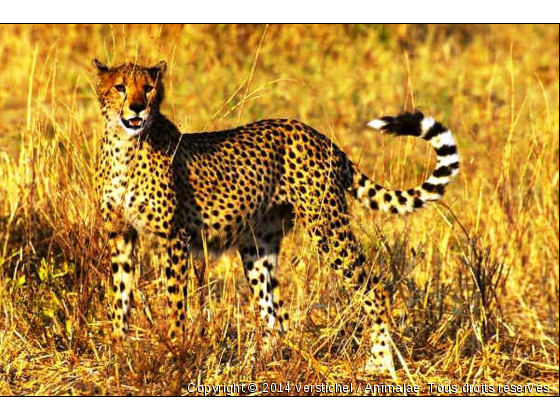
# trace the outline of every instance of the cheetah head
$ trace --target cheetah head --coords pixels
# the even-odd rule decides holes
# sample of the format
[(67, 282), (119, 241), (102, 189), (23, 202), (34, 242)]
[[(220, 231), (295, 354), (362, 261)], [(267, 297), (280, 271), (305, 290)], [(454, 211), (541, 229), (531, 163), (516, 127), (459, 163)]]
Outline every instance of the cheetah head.
[(94, 64), (98, 74), (97, 92), (103, 115), (108, 125), (113, 129), (122, 128), (127, 135), (136, 136), (142, 133), (150, 124), (153, 119), (159, 112), (159, 107), (163, 99), (164, 90), (162, 80), (166, 65), (163, 60), (153, 67), (145, 67), (132, 63), (123, 64), (115, 67), (110, 67), (95, 59)]

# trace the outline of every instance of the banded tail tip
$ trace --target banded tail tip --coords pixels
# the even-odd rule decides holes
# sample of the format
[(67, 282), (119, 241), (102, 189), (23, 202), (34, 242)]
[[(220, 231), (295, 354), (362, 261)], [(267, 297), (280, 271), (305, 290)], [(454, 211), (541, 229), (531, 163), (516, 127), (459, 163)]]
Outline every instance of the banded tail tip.
[(366, 125), (376, 130), (380, 130), (388, 123), (380, 119), (375, 119), (371, 121)]
[(403, 113), (396, 116), (385, 116), (374, 120), (367, 124), (369, 126), (385, 133), (400, 136), (408, 135), (415, 136), (420, 136), (422, 133), (422, 120), (424, 119), (424, 115), (420, 112), (416, 112), (414, 113)]

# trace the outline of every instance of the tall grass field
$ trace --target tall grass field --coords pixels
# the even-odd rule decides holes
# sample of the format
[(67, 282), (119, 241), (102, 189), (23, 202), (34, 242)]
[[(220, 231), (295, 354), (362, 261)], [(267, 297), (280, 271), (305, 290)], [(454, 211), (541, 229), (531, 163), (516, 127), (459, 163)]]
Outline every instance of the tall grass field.
[[(0, 35), (0, 395), (377, 395), (559, 395), (559, 25), (4, 25)], [(93, 161), (104, 127), (95, 92), (94, 57), (113, 66), (128, 61), (149, 65), (167, 60), (166, 97), (162, 110), (184, 132), (226, 129), (264, 118), (297, 118), (332, 138), (368, 176), (387, 188), (402, 189), (420, 184), (433, 170), (436, 157), (428, 144), (417, 139), (387, 137), (366, 127), (372, 118), (418, 109), (444, 123), (455, 135), (462, 161), (461, 172), (442, 201), (407, 217), (372, 212), (352, 203), (352, 226), (375, 270), (382, 274), (388, 295), (397, 379), (367, 375), (363, 368), (368, 357), (367, 341), (362, 342), (365, 316), (341, 282), (321, 261), (305, 233), (296, 228), (286, 239), (280, 257), (280, 280), (291, 323), (271, 355), (259, 351), (264, 341), (238, 254), (232, 252), (205, 261), (189, 278), (187, 337), (177, 347), (166, 340), (165, 283), (158, 243), (149, 239), (143, 240), (129, 337), (120, 347), (112, 344), (108, 307), (110, 288), (110, 259), (93, 188)]]

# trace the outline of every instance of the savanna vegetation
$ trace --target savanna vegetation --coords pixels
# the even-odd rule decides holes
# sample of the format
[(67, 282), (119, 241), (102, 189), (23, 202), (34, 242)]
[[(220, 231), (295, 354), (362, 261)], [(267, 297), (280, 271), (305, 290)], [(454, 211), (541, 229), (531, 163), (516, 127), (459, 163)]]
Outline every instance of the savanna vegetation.
[(391, 319), (399, 384), (419, 385), (419, 394), (450, 393), (452, 388), (432, 388), (427, 384), (454, 385), (461, 394), (465, 384), (477, 385), (470, 394), (559, 394), (559, 29), (557, 25), (460, 26), (392, 25), (149, 25), (4, 25), (0, 37), (0, 395), (117, 394), (150, 395), (191, 394), (189, 384), (291, 383), (290, 394), (307, 393), (293, 385), (318, 384), (360, 385), (395, 384), (390, 378), (368, 377), (363, 371), (368, 346), (360, 342), (363, 314), (331, 272), (323, 267), (306, 236), (297, 230), (287, 238), (282, 254), (280, 276), (291, 319), (291, 330), (283, 336), (275, 355), (258, 357), (261, 339), (240, 263), (235, 252), (210, 261), (190, 278), (188, 333), (181, 347), (172, 347), (165, 337), (164, 289), (157, 244), (144, 243), (130, 338), (120, 349), (112, 346), (105, 297), (111, 269), (92, 188), (92, 162), (103, 128), (94, 90), (93, 57), (114, 65), (128, 60), (148, 64), (167, 60), (165, 111), (184, 132), (221, 129), (263, 118), (292, 117), (304, 121), (331, 137), (374, 181), (394, 189), (417, 185), (431, 172), (435, 158), (428, 145), (418, 140), (389, 138), (365, 128), (369, 119), (416, 108), (444, 122), (454, 132), (462, 158), (461, 172), (442, 202), (405, 218), (369, 212), (354, 204), (352, 224), (371, 261), (383, 275), (393, 310)]

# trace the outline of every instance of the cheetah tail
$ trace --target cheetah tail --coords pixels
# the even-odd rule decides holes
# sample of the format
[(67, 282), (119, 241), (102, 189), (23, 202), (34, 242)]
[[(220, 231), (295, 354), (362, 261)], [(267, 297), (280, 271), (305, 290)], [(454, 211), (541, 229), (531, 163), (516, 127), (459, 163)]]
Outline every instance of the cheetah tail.
[(404, 191), (396, 190), (389, 190), (373, 183), (369, 178), (362, 174), (358, 173), (354, 176), (353, 184), (351, 190), (354, 196), (365, 206), (372, 209), (401, 214), (409, 213), (424, 206), (425, 202), (441, 200), (447, 185), (459, 173), (459, 157), (454, 139), (451, 132), (440, 123), (431, 118), (427, 118), (420, 112), (414, 113), (404, 113), (395, 117), (387, 116), (371, 121), (368, 126), (385, 133), (397, 135), (407, 135), (420, 137), (429, 142), (435, 150), (437, 157), (436, 167), (430, 178), (419, 186)]

